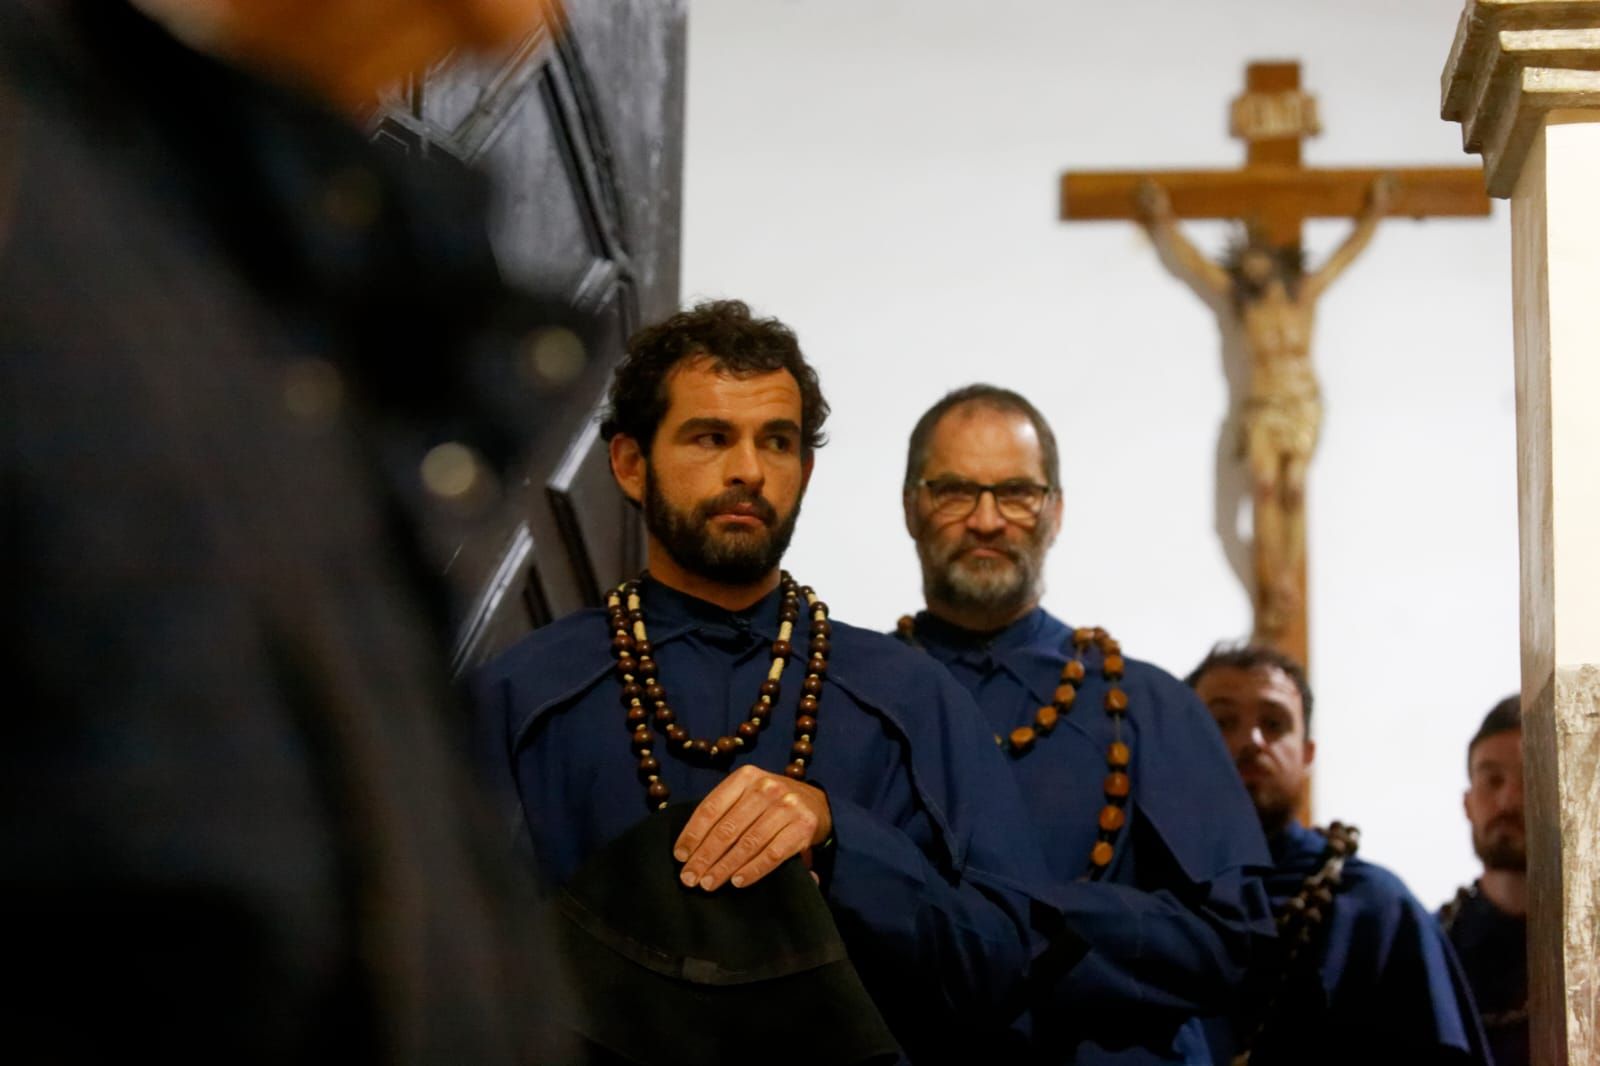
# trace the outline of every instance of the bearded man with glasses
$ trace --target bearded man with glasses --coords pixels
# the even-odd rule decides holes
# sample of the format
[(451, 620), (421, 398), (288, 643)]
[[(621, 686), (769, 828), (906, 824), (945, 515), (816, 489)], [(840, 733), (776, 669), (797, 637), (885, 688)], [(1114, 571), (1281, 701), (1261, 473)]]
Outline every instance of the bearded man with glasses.
[(1055, 435), (1037, 409), (1017, 392), (975, 384), (947, 395), (922, 416), (911, 436), (903, 500), (906, 525), (921, 558), (926, 610), (901, 619), (897, 636), (938, 660), (974, 695), (1021, 788), (1071, 930), (1089, 944), (1089, 952), (1071, 970), (1033, 988), (1032, 1008), (1023, 1021), (1035, 1061), (1062, 1063), (1209, 1061), (1197, 1016), (1229, 1008), (1262, 939), (1272, 935), (1273, 921), (1259, 877), (1269, 860), (1254, 812), (1204, 707), (1180, 681), (1154, 666), (1124, 658), (1118, 643), (1100, 628), (1069, 626), (1041, 608), (1044, 558), (1059, 533), (1064, 504)]

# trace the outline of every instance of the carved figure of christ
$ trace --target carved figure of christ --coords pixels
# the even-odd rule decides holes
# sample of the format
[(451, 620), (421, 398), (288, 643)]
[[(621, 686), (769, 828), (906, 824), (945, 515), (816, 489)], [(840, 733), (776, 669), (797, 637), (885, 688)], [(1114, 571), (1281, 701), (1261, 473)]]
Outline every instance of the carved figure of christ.
[(1244, 345), (1249, 370), (1248, 391), (1242, 404), (1239, 452), (1248, 465), (1253, 496), (1253, 538), (1255, 543), (1256, 639), (1281, 638), (1301, 604), (1298, 577), (1305, 556), (1305, 480), (1319, 434), (1323, 406), (1309, 350), (1317, 300), (1368, 245), (1391, 201), (1394, 180), (1386, 175), (1373, 180), (1364, 209), (1347, 238), (1318, 270), (1306, 273), (1298, 246), (1274, 246), (1258, 228), (1247, 227), (1243, 238), (1220, 263), (1207, 258), (1184, 236), (1165, 190), (1151, 178), (1137, 188), (1138, 219), (1148, 233), (1163, 264), (1215, 312), (1224, 331), (1236, 330)]
[[(1204, 299), (1250, 363), (1234, 398), (1243, 427), (1242, 455), (1254, 484), (1253, 563), (1236, 569), (1254, 585), (1254, 636), (1307, 664), (1305, 492), (1307, 467), (1316, 443), (1321, 407), (1309, 349), (1316, 301), (1362, 251), (1382, 217), (1481, 216), (1490, 213), (1480, 167), (1308, 168), (1301, 165), (1301, 140), (1320, 131), (1314, 98), (1302, 91), (1297, 62), (1259, 62), (1248, 65), (1246, 90), (1232, 105), (1232, 133), (1247, 142), (1247, 164), (1235, 170), (1071, 171), (1061, 177), (1061, 217), (1068, 221), (1118, 220), (1140, 222), (1151, 235), (1164, 263)], [(1245, 223), (1247, 238), (1220, 262), (1208, 260), (1184, 238), (1176, 223), (1180, 219), (1231, 219)], [(1318, 270), (1306, 273), (1300, 258), (1302, 225), (1308, 219), (1329, 217), (1356, 218), (1355, 230)], [(1223, 463), (1219, 461), (1218, 529), (1228, 547), (1233, 541), (1238, 499), (1224, 491)]]

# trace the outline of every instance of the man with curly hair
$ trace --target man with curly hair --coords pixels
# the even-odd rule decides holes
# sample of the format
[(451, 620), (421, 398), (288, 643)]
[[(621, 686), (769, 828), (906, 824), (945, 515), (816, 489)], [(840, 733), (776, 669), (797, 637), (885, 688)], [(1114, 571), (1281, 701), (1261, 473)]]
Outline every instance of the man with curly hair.
[[(808, 866), (839, 930), (851, 961), (902, 1047), (915, 1057), (948, 1061), (969, 1040), (978, 1048), (1021, 1007), (1022, 981), (1045, 946), (1041, 925), (1051, 913), (1027, 886), (1043, 882), (1032, 840), (1014, 831), (1027, 815), (969, 698), (938, 665), (889, 638), (828, 619), (826, 605), (780, 570), (822, 439), (828, 406), (791, 330), (736, 301), (705, 303), (639, 332), (615, 374), (603, 428), (615, 481), (646, 519), (648, 571), (612, 595), (606, 610), (587, 609), (538, 631), (490, 665), (479, 682), (487, 759), (552, 891), (579, 880), (646, 819), (681, 817), (671, 844), (673, 890), (660, 905), (659, 927), (684, 906), (683, 893), (713, 895), (727, 913), (799, 860)], [(741, 1015), (806, 1006), (752, 980)], [(822, 1011), (785, 1042), (789, 1051), (850, 1020)], [(640, 903), (655, 889), (662, 854), (637, 856)], [(780, 1047), (718, 1048), (723, 1060), (775, 1061)], [(661, 1061), (672, 1061), (678, 1036), (665, 1038)], [(730, 1026), (731, 1008), (701, 1028)], [(593, 1026), (588, 1035), (604, 1045), (609, 1035)]]

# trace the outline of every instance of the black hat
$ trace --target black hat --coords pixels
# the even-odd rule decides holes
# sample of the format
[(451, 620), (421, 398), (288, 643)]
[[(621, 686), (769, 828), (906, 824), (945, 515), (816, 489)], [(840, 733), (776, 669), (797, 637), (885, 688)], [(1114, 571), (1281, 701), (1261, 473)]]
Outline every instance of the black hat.
[(838, 1064), (893, 1062), (898, 1046), (855, 972), (823, 897), (801, 861), (792, 858), (761, 880), (739, 890), (726, 886), (712, 893), (683, 886), (672, 848), (693, 808), (680, 803), (650, 816), (592, 856), (553, 901), (553, 924), (576, 988), (574, 1028), (601, 1049), (600, 1059), (663, 1066), (707, 1063)]

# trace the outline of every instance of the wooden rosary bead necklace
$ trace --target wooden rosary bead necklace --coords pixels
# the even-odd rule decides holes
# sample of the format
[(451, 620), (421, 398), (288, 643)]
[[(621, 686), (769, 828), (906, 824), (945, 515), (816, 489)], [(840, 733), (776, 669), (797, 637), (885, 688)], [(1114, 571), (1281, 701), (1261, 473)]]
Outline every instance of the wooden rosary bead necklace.
[[(1069, 641), (1070, 651), (1051, 702), (1037, 709), (1032, 724), (1017, 727), (1004, 737), (996, 735), (996, 743), (1013, 758), (1020, 758), (1033, 749), (1038, 741), (1052, 732), (1061, 719), (1071, 711), (1088, 670), (1083, 657), (1090, 646), (1097, 648), (1102, 656), (1101, 672), (1108, 685), (1103, 707), (1111, 721), (1113, 738), (1107, 749), (1107, 774), (1103, 786), (1106, 802), (1099, 812), (1097, 839), (1092, 848), (1085, 876), (1093, 880), (1103, 875), (1114, 857), (1116, 840), (1126, 821), (1126, 805), (1131, 794), (1131, 749), (1124, 737), (1123, 725), (1129, 703), (1126, 692), (1120, 685), (1126, 666), (1118, 643), (1102, 627), (1075, 628)], [(920, 646), (915, 634), (915, 617), (906, 614), (898, 621), (897, 632), (908, 644)]]
[(1318, 929), (1330, 915), (1335, 893), (1341, 884), (1344, 865), (1359, 848), (1360, 829), (1335, 821), (1322, 831), (1327, 840), (1323, 863), (1315, 872), (1306, 877), (1299, 892), (1287, 900), (1277, 914), (1278, 942), (1284, 949), (1275, 984), (1244, 1045), (1244, 1050), (1233, 1057), (1231, 1066), (1248, 1066), (1254, 1045), (1275, 1014), (1284, 991), (1302, 953), (1312, 942)]
[(696, 764), (726, 767), (738, 751), (752, 749), (767, 726), (781, 690), (781, 676), (790, 653), (795, 622), (799, 621), (802, 597), (810, 615), (807, 672), (798, 704), (791, 758), (783, 773), (795, 780), (803, 780), (813, 755), (819, 705), (832, 633), (827, 608), (809, 587), (799, 587), (787, 572), (782, 572), (778, 638), (772, 643), (772, 665), (746, 720), (732, 734), (711, 740), (692, 737), (677, 720), (659, 676), (642, 609), (639, 579), (631, 580), (608, 592), (606, 604), (612, 636), (611, 645), (632, 747), (639, 760), (636, 768), (652, 810), (667, 807), (671, 791), (660, 775), (661, 767), (650, 723), (666, 738), (665, 750)]

